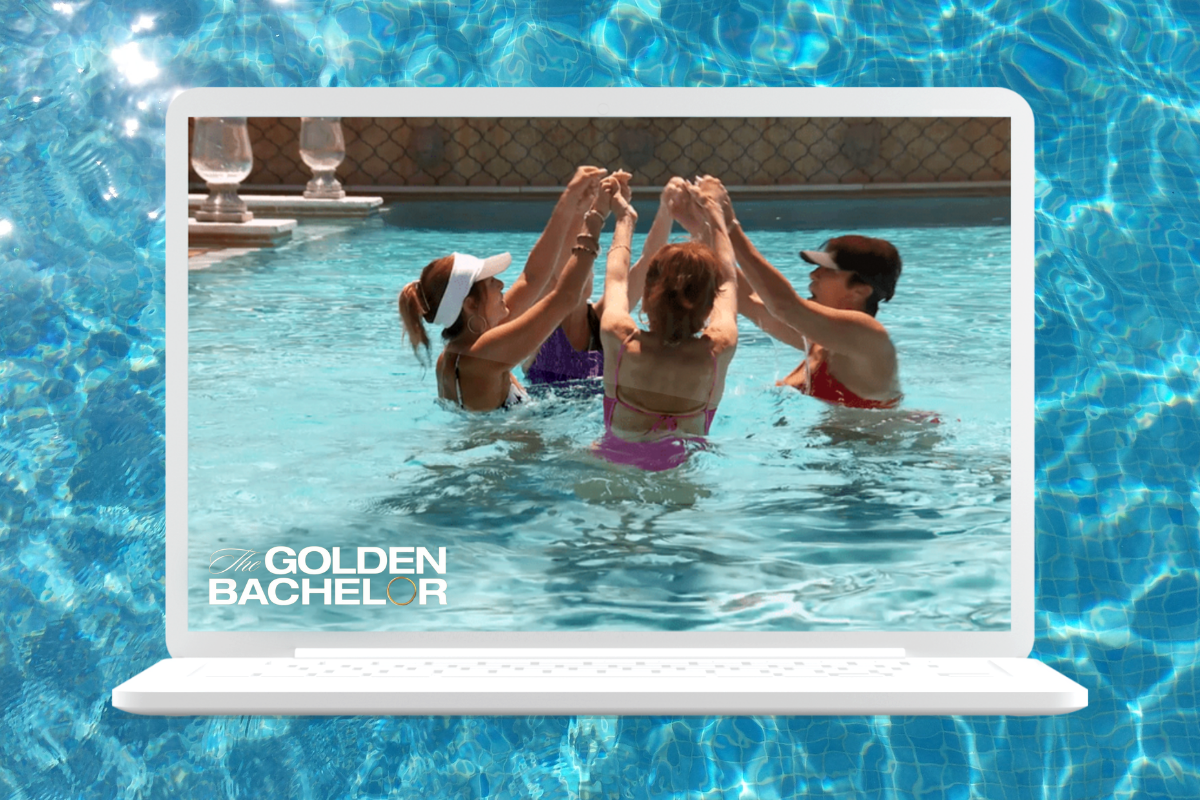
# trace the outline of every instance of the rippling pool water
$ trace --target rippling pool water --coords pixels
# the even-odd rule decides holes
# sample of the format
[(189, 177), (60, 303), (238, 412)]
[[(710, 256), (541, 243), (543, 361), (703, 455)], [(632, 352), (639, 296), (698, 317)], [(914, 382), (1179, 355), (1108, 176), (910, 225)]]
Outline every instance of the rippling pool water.
[[(399, 332), (394, 294), (431, 259), (450, 250), (515, 253), (514, 279), (537, 234), (399, 229), (377, 219), (350, 228), (314, 228), (292, 246), (241, 256), (189, 274), (189, 544), (193, 574), (190, 625), (202, 629), (335, 629), (996, 630), (1010, 625), (1009, 230), (1005, 227), (873, 230), (896, 244), (906, 263), (896, 296), (879, 314), (898, 345), (905, 402), (897, 412), (837, 409), (776, 384), (803, 356), (741, 320), (739, 346), (706, 450), (665, 475), (610, 465), (589, 452), (603, 425), (600, 397), (585, 391), (535, 390), (533, 402), (506, 413), (468, 415), (437, 402), (433, 371), (422, 367)], [(392, 607), (209, 605), (210, 553), (225, 546), (262, 551), (274, 547), (447, 546), (452, 588), (445, 608), (398, 610)], [(808, 283), (796, 252), (838, 232), (750, 231), (758, 247), (802, 288)]]

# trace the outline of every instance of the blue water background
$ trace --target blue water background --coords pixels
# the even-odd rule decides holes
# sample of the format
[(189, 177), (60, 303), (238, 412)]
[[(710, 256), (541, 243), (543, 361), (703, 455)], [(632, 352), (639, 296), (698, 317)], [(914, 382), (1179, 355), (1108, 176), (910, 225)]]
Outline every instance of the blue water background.
[[(727, 2), (409, 2), (207, 2), (19, 3), (0, 4), (0, 221), (0, 320), (3, 426), (0, 435), (0, 589), (4, 611), (0, 641), (0, 790), (15, 797), (948, 797), (1200, 797), (1196, 665), (1200, 623), (1197, 273), (1200, 266), (1200, 111), (1200, 5), (1196, 1), (890, 4)], [(1006, 86), (1028, 98), (1037, 120), (1037, 636), (1034, 654), (1090, 689), (1090, 707), (1072, 716), (1039, 718), (627, 718), (143, 719), (111, 710), (108, 689), (166, 655), (163, 631), (163, 114), (174, 91), (191, 86), (410, 85), (613, 85)]]

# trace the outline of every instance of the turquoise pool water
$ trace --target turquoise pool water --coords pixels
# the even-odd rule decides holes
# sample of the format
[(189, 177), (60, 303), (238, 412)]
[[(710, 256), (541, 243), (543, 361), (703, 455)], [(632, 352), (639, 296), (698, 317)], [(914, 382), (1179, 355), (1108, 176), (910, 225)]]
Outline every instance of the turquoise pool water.
[[(286, 246), (230, 259), (189, 273), (189, 481), (190, 625), (199, 629), (656, 630), (1007, 630), (1010, 619), (1010, 239), (1008, 227), (865, 230), (895, 243), (906, 262), (896, 298), (879, 311), (898, 346), (905, 400), (899, 411), (839, 410), (775, 384), (801, 363), (801, 351), (775, 342), (742, 319), (739, 346), (706, 450), (666, 475), (610, 465), (589, 452), (603, 428), (600, 396), (534, 390), (534, 401), (505, 414), (467, 415), (436, 401), (435, 379), (401, 339), (394, 296), (429, 260), (453, 249), (480, 254), (512, 251), (514, 280), (537, 233), (396, 228), (377, 219)], [(446, 546), (452, 590), (446, 606), (402, 615), (393, 608), (209, 603), (212, 553), (229, 547), (265, 552), (275, 545), (338, 547), (352, 560), (355, 546)], [(808, 269), (795, 254), (839, 232), (751, 231), (757, 246), (806, 293)], [(387, 577), (379, 577), (373, 593), (382, 598)], [(939, 422), (913, 417), (933, 411)]]
[[(122, 3), (7, 4), (0, 32), (0, 171), (0, 323), (4, 355), (0, 375), (0, 590), (4, 614), (0, 642), (0, 788), (15, 797), (294, 797), (951, 798), (1194, 798), (1200, 796), (1197, 671), (1200, 616), (1198, 341), (1200, 205), (1195, 169), (1200, 147), (1196, 73), (1200, 9), (1193, 0), (1130, 2), (875, 4), (733, 2), (587, 3), (310, 2), (219, 5), (192, 0), (156, 6), (136, 0)], [(1028, 98), (1037, 123), (1037, 636), (1033, 653), (1090, 689), (1089, 709), (1056, 718), (633, 718), (140, 719), (110, 709), (108, 690), (166, 654), (163, 626), (163, 114), (176, 89), (195, 86), (432, 85), (600, 85), (1006, 86)]]

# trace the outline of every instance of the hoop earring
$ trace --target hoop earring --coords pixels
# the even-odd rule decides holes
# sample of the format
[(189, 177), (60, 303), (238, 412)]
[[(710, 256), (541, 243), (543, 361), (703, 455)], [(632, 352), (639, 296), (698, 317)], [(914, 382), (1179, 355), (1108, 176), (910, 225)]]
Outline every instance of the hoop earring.
[(478, 331), (474, 330), (471, 325), (472, 320), (477, 319), (483, 319), (477, 315), (472, 315), (467, 319), (466, 327), (469, 332), (476, 336), (480, 336), (487, 331), (488, 327), (486, 321), (483, 321), (482, 330)]

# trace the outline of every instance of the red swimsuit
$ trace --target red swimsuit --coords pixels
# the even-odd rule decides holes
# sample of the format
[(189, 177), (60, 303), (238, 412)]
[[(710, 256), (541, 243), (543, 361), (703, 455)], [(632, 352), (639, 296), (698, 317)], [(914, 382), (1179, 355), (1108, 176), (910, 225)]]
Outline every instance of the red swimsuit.
[(886, 409), (895, 408), (901, 400), (900, 396), (885, 401), (873, 400), (861, 397), (850, 390), (829, 372), (827, 361), (822, 360), (815, 370), (809, 370), (807, 378), (803, 386), (798, 387), (802, 393), (830, 403), (856, 409)]

